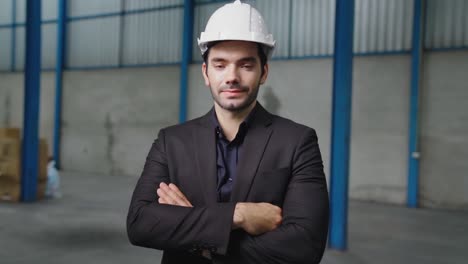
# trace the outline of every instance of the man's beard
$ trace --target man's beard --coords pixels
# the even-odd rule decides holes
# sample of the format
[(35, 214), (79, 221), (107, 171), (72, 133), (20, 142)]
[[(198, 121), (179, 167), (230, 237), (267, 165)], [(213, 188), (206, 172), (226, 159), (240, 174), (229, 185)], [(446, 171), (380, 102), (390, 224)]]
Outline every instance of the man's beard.
[[(214, 93), (212, 88), (210, 86), (210, 91), (212, 95), (213, 100), (222, 108), (229, 111), (234, 112), (240, 112), (248, 108), (252, 103), (256, 101), (258, 95), (260, 83), (259, 82), (256, 88), (257, 89), (252, 90), (252, 93), (248, 94), (247, 98), (244, 101), (237, 105), (233, 103), (227, 102), (222, 102), (219, 95)], [(221, 91), (228, 89), (233, 89), (231, 88), (239, 89), (243, 91), (249, 91), (248, 87), (245, 87), (238, 85), (235, 86), (223, 87), (222, 86)]]

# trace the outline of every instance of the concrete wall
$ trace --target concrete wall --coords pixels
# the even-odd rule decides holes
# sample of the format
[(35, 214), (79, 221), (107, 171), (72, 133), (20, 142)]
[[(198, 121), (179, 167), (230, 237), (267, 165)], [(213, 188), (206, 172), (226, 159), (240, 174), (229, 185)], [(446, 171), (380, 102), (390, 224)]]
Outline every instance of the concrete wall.
[[(24, 73), (0, 73), (0, 127), (23, 127), (24, 103)], [(48, 143), (50, 156), (52, 155), (53, 145), (54, 114), (55, 110), (55, 74), (51, 72), (46, 72), (41, 75), (40, 117), (39, 115), (39, 136), (46, 139)]]
[(352, 126), (350, 164), (350, 180), (349, 185), (351, 198), (401, 204), (406, 203), (407, 175), (408, 123), (410, 80), (410, 56), (388, 56), (386, 57), (356, 57), (354, 61), (352, 112)]
[(421, 165), (420, 196), (422, 205), (429, 207), (456, 208), (468, 208), (468, 106), (468, 51), (450, 52), (452, 53), (442, 52), (429, 53), (425, 58), (423, 90), (421, 96), (421, 135), (420, 139), (421, 149)]
[(62, 143), (61, 154), (63, 167), (68, 170), (94, 173), (131, 175), (139, 176), (141, 172), (150, 147), (160, 129), (178, 122), (178, 116), (179, 80), (180, 72), (177, 67), (162, 67), (156, 68), (66, 72), (64, 77)]
[[(160, 128), (178, 123), (179, 67), (149, 68), (66, 72), (64, 78), (62, 141), (61, 152), (63, 169), (86, 173), (117, 174), (139, 176), (150, 146)], [(407, 183), (407, 156), (410, 68), (410, 57), (406, 55), (397, 56), (356, 57), (354, 61), (351, 151), (349, 188), (351, 198), (399, 204), (405, 204)], [(466, 193), (468, 165), (468, 112), (464, 108), (468, 95), (466, 71), (468, 67), (468, 52), (427, 53), (425, 60), (421, 101), (421, 202), (423, 206), (449, 208), (468, 208), (468, 197)], [(331, 119), (332, 59), (312, 59), (314, 60), (271, 61), (269, 78), (259, 94), (259, 101), (272, 112), (305, 124), (317, 130), (328, 178), (329, 168)], [(22, 74), (0, 74), (0, 125), (22, 125)], [(190, 83), (188, 109), (189, 118), (197, 117), (207, 112), (212, 106), (212, 99), (208, 89), (204, 85), (199, 64), (190, 66)], [(53, 120), (53, 73), (43, 73), (42, 78), (43, 92), (41, 98), (41, 135), (52, 138)]]

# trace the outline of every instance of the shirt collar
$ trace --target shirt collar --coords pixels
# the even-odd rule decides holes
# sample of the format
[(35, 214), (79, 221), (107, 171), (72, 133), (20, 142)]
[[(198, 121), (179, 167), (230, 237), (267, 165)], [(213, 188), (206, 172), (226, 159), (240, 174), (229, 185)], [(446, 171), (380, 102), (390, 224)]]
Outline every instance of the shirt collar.
[[(239, 126), (238, 132), (234, 140), (235, 142), (238, 137), (239, 136), (244, 137), (248, 128), (252, 123), (255, 117), (258, 107), (258, 102), (257, 102), (253, 109), (250, 112), (245, 119)], [(219, 135), (223, 138), (224, 138), (224, 134), (223, 133), (222, 128), (219, 123), (216, 113), (215, 108), (213, 108), (212, 115), (212, 120), (214, 129), (217, 135)]]

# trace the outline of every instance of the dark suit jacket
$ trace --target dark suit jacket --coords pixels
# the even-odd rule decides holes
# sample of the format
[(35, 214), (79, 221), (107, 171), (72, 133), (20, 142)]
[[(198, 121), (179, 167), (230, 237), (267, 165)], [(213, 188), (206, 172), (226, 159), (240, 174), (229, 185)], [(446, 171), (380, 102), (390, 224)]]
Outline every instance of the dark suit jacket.
[[(217, 187), (215, 133), (211, 117), (211, 112), (200, 118), (178, 125), (162, 129), (153, 144), (147, 157), (143, 172), (136, 186), (131, 202), (127, 219), (127, 233), (132, 244), (140, 246), (164, 250), (162, 263), (207, 263), (205, 258), (200, 256), (201, 250), (209, 250), (212, 254), (214, 263), (319, 263), (323, 254), (327, 238), (329, 209), (327, 188), (323, 170), (322, 160), (315, 130), (271, 114), (258, 104), (258, 108), (254, 115), (243, 144), (243, 153), (237, 167), (237, 176), (229, 203), (217, 203)], [(230, 231), (236, 202), (269, 202), (282, 208), (283, 222), (277, 229), (258, 236), (252, 236), (240, 230)], [(192, 208), (158, 204), (156, 190), (160, 182), (175, 183), (193, 204)]]

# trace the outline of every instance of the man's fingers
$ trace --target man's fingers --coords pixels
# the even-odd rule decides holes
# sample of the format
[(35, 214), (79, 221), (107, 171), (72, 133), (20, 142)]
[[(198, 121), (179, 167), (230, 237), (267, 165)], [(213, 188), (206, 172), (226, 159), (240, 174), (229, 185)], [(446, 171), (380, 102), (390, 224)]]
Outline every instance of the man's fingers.
[(160, 197), (158, 200), (159, 203), (162, 204), (168, 204), (168, 203), (165, 199)]
[(165, 183), (161, 183), (160, 186), (161, 192), (164, 196), (163, 195), (164, 199), (168, 200), (171, 204), (175, 205), (184, 206), (191, 206), (191, 204), (187, 201), (185, 197), (181, 197), (166, 184)]
[(176, 205), (178, 205), (174, 199), (162, 188), (158, 188), (160, 189), (157, 189), (157, 193), (161, 200), (164, 201), (165, 204)]
[(176, 193), (179, 197), (185, 201), (185, 203), (191, 206), (192, 206), (190, 202), (185, 196), (179, 189), (175, 184), (170, 183), (168, 186), (169, 188), (170, 189)]
[(186, 197), (183, 194), (175, 184), (170, 183), (168, 186), (169, 188), (170, 189), (176, 193), (180, 196), (184, 198)]
[(171, 196), (171, 198), (178, 202), (179, 205), (186, 206), (192, 206), (183, 193), (179, 190), (177, 186), (171, 183), (168, 185), (164, 183), (161, 187), (162, 187), (167, 194)]

